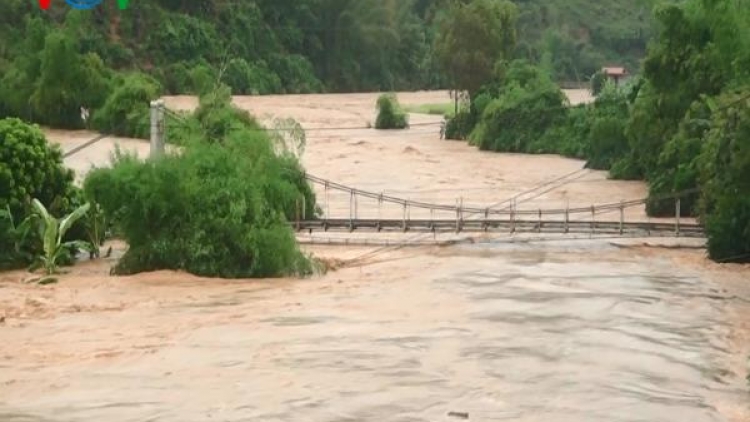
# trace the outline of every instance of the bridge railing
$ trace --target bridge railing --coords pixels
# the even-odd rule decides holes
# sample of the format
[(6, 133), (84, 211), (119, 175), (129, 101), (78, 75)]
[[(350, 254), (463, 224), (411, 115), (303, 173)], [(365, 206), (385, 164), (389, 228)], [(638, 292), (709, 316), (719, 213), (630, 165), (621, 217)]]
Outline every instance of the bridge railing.
[[(445, 229), (449, 224), (457, 231), (467, 229), (476, 230), (481, 227), (488, 229), (527, 230), (533, 222), (533, 229), (541, 232), (545, 228), (559, 227), (566, 234), (573, 226), (580, 227), (583, 222), (593, 231), (607, 229), (622, 233), (628, 228), (633, 229), (633, 224), (645, 223), (647, 229), (651, 227), (664, 231), (664, 220), (659, 220), (649, 227), (650, 220), (637, 222), (634, 214), (641, 214), (646, 198), (587, 206), (547, 208), (518, 208), (515, 200), (510, 200), (501, 208), (465, 205), (463, 198), (458, 197), (453, 205), (408, 199), (352, 187), (307, 174), (307, 179), (318, 187), (318, 200), (324, 214), (319, 218), (297, 215), (297, 229), (316, 227), (322, 222), (326, 228), (347, 221), (350, 230), (375, 226), (381, 229), (421, 230), (429, 227)], [(681, 198), (696, 191), (690, 190), (650, 199), (675, 199), (675, 218), (671, 226), (678, 237), (683, 226), (689, 231), (699, 227), (693, 221), (682, 217)], [(317, 223), (305, 223), (314, 219)]]

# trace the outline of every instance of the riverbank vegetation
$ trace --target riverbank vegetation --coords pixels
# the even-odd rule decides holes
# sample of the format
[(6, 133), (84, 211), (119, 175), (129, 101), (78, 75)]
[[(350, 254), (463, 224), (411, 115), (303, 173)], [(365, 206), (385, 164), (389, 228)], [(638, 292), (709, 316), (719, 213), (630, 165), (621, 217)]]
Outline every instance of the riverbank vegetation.
[[(39, 233), (40, 224), (31, 201), (35, 199), (54, 215), (66, 215), (83, 204), (81, 192), (73, 185), (73, 172), (65, 167), (62, 162), (62, 153), (58, 147), (49, 145), (41, 129), (35, 125), (29, 125), (18, 119), (13, 118), (0, 120), (0, 251), (0, 269), (16, 268), (30, 265), (44, 254), (45, 240)], [(70, 262), (71, 258), (69, 254), (58, 253), (54, 263), (63, 263)], [(75, 236), (80, 236), (82, 231), (73, 229), (71, 233)], [(60, 241), (74, 240), (64, 236)]]
[(312, 216), (315, 211), (315, 197), (305, 178), (296, 156), (286, 147), (280, 148), (275, 144), (285, 140), (273, 138), (250, 116), (230, 105), (230, 90), (222, 87), (201, 98), (200, 106), (193, 115), (186, 116), (175, 140), (184, 149), (178, 154), (170, 154), (158, 160), (142, 161), (127, 155), (116, 156), (111, 167), (95, 169), (87, 177), (83, 186), (87, 196), (100, 204), (107, 219), (114, 223), (114, 229), (130, 246), (113, 271), (120, 275), (162, 269), (183, 270), (197, 275), (229, 278), (266, 277), (310, 274), (313, 262), (300, 252), (289, 222), (303, 213)]
[(86, 177), (83, 190), (73, 186), (73, 173), (63, 167), (59, 148), (48, 145), (40, 129), (16, 119), (0, 120), (0, 201), (0, 247), (3, 251), (2, 269), (20, 268), (35, 264), (44, 268), (47, 274), (55, 274), (58, 265), (71, 263), (77, 252), (87, 250), (96, 258), (106, 230), (110, 229), (130, 246), (113, 271), (117, 274), (127, 274), (160, 269), (184, 270), (198, 275), (230, 278), (269, 277), (310, 274), (315, 262), (300, 252), (288, 221), (303, 215), (312, 216), (316, 213), (315, 195), (307, 182), (297, 157), (305, 142), (292, 132), (273, 131), (272, 135), (246, 113), (231, 106), (229, 88), (219, 87), (201, 99), (200, 107), (193, 114), (182, 116), (173, 136), (183, 150), (159, 159), (143, 161), (129, 155), (115, 154), (111, 167), (94, 169)]
[[(0, 118), (8, 116), (62, 128), (91, 128), (106, 133), (142, 137), (148, 134), (148, 101), (164, 93), (194, 93), (204, 97), (200, 110), (170, 130), (172, 141), (193, 145), (198, 138), (236, 149), (232, 141), (237, 124), (252, 140), (263, 128), (237, 110), (211, 103), (209, 95), (221, 82), (240, 94), (445, 88), (467, 91), (470, 105), (451, 119), (444, 130), (448, 138), (465, 140), (484, 150), (558, 154), (585, 159), (589, 168), (608, 170), (613, 178), (647, 180), (649, 187), (648, 213), (654, 216), (674, 215), (673, 196), (682, 194), (682, 213), (697, 216), (708, 228), (710, 255), (717, 260), (748, 260), (750, 256), (750, 226), (747, 183), (748, 143), (744, 134), (750, 82), (750, 11), (746, 0), (723, 2), (700, 0), (671, 1), (652, 9), (652, 0), (629, 2), (569, 0), (414, 0), (400, 1), (360, 0), (279, 2), (262, 0), (239, 2), (179, 2), (163, 0), (136, 2), (123, 12), (107, 1), (91, 11), (75, 11), (61, 3), (44, 12), (26, 0), (0, 2)], [(598, 97), (593, 104), (569, 107), (557, 81), (585, 81), (612, 60), (639, 74), (617, 87), (596, 81)], [(69, 212), (82, 204), (81, 194), (59, 190), (57, 204), (41, 198), (43, 205)], [(274, 136), (265, 134), (279, 159), (296, 168), (300, 166), (279, 153)], [(91, 119), (81, 119), (81, 106), (92, 110)], [(276, 211), (289, 213), (288, 202)], [(292, 183), (302, 193), (305, 183)], [(633, 66), (645, 54), (641, 68)]]
[(415, 105), (403, 105), (404, 111), (411, 113), (422, 114), (437, 115), (447, 117), (453, 117), (455, 114), (455, 110), (454, 105), (451, 101), (447, 103), (421, 104)]
[[(49, 10), (41, 11), (34, 0), (3, 0), (0, 4), (0, 106), (0, 116), (9, 115), (59, 127), (80, 127), (79, 106), (99, 110), (112, 90), (121, 84), (113, 74), (143, 73), (154, 79), (166, 94), (200, 94), (219, 81), (230, 86), (235, 94), (383, 91), (453, 88), (450, 78), (440, 69), (440, 50), (435, 40), (446, 33), (442, 18), (455, 12), (456, 4), (489, 5), (494, 2), (459, 0), (302, 0), (282, 2), (268, 0), (226, 1), (184, 1), (162, 0), (132, 2), (126, 10), (120, 10), (114, 1), (106, 1), (90, 11), (74, 10), (63, 2), (53, 2)], [(619, 63), (634, 69), (654, 28), (648, 12), (654, 0), (632, 2), (569, 0), (523, 0), (513, 7), (519, 42), (512, 47), (515, 55), (549, 67), (554, 80), (584, 82), (606, 63)]]
[(605, 84), (593, 104), (570, 107), (558, 86), (553, 83), (549, 69), (523, 60), (498, 60), (491, 75), (475, 90), (470, 90), (471, 106), (448, 123), (447, 137), (466, 140), (483, 150), (535, 153), (556, 153), (586, 160), (589, 168), (608, 170), (613, 178), (647, 180), (649, 185), (648, 213), (653, 216), (674, 216), (674, 197), (682, 196), (682, 213), (697, 216), (706, 226), (710, 257), (720, 261), (750, 261), (750, 133), (746, 132), (750, 124), (750, 48), (750, 12), (745, 2), (712, 2), (690, 0), (680, 4), (666, 4), (654, 10), (660, 31), (644, 59), (642, 75), (621, 86)]

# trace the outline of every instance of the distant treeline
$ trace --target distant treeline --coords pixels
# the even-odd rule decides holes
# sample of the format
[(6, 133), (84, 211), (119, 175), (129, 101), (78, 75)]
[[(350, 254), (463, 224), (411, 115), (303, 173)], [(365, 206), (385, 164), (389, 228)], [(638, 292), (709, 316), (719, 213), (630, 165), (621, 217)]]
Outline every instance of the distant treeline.
[[(141, 71), (155, 78), (168, 93), (199, 93), (206, 84), (219, 80), (229, 85), (236, 94), (411, 90), (448, 87), (449, 82), (440, 70), (433, 53), (440, 19), (455, 3), (470, 3), (465, 0), (157, 0), (131, 2), (127, 10), (119, 10), (116, 1), (106, 1), (90, 11), (73, 10), (63, 2), (56, 2), (43, 12), (36, 2), (26, 0), (3, 0), (0, 4), (0, 76), (20, 71), (25, 79), (11, 78), (2, 82), (5, 90), (16, 90), (14, 83), (42, 84), (42, 56), (49, 40), (64, 43), (69, 50), (85, 57), (86, 65), (100, 70)], [(637, 2), (609, 0), (516, 0), (519, 12), (516, 56), (549, 65), (556, 81), (585, 81), (601, 66), (608, 63), (622, 64), (636, 70), (651, 32), (651, 0)]]

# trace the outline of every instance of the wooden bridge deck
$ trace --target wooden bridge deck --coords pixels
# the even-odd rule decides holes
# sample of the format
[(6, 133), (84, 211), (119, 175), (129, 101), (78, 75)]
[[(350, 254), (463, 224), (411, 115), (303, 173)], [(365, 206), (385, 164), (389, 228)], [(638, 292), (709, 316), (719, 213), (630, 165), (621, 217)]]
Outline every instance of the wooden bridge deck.
[(396, 219), (345, 219), (335, 218), (292, 222), (293, 227), (298, 231), (314, 232), (318, 231), (345, 232), (361, 231), (372, 232), (504, 232), (514, 233), (601, 234), (652, 237), (685, 237), (700, 238), (705, 237), (703, 229), (700, 225), (691, 223), (592, 221), (528, 220), (490, 219), (462, 220)]

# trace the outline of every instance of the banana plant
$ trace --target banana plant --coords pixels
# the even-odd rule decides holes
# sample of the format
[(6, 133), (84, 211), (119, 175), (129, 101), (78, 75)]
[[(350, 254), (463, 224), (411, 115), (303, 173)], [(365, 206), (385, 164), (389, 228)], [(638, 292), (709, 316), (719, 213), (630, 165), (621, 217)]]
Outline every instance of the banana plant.
[(43, 267), (47, 275), (56, 274), (59, 260), (73, 248), (78, 248), (86, 250), (91, 250), (89, 243), (84, 241), (78, 241), (62, 242), (67, 231), (72, 227), (74, 223), (85, 215), (88, 211), (90, 207), (89, 203), (82, 205), (66, 216), (61, 219), (57, 219), (51, 215), (40, 201), (33, 199), (32, 204), (36, 213), (39, 217), (39, 231), (43, 244), (43, 255), (37, 257), (36, 268)]

